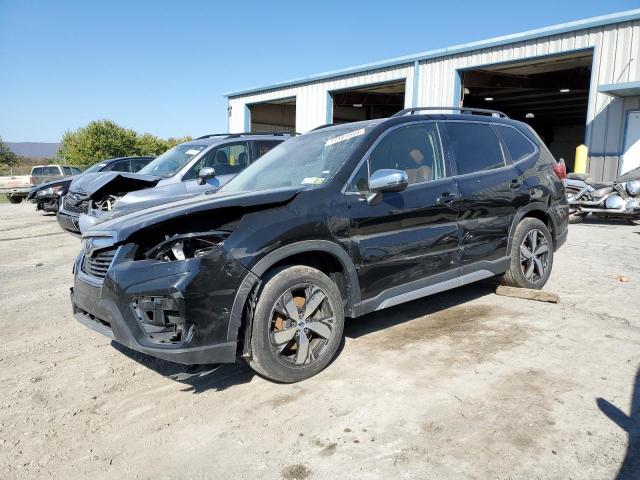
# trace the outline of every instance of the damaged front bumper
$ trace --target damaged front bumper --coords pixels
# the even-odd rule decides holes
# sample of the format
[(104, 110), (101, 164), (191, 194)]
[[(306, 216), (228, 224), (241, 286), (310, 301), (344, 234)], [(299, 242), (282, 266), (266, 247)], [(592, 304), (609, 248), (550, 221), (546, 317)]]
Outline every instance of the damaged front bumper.
[(86, 326), (134, 350), (160, 358), (182, 364), (230, 363), (236, 360), (239, 318), (248, 291), (244, 286), (252, 283), (254, 276), (235, 260), (222, 248), (202, 257), (170, 262), (151, 260), (134, 260), (135, 245), (124, 245), (115, 249), (103, 279), (104, 262), (85, 262), (85, 252), (80, 254), (75, 265), (75, 280), (71, 298), (75, 318)]

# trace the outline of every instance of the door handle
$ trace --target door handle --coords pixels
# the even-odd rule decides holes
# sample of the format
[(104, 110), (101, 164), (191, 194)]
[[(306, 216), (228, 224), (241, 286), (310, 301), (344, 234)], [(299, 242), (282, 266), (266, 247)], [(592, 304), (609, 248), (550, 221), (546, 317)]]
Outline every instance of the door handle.
[(523, 183), (520, 180), (516, 179), (512, 179), (510, 183), (510, 188), (515, 189), (516, 189), (522, 186)]
[(460, 200), (459, 196), (455, 194), (451, 194), (450, 192), (443, 192), (441, 196), (437, 198), (437, 203), (440, 205), (446, 204), (450, 204), (456, 202)]

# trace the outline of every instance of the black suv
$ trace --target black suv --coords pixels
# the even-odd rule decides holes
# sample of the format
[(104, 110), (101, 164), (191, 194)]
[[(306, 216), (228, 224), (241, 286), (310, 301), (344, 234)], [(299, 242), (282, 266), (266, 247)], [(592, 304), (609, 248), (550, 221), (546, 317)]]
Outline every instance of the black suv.
[(499, 274), (507, 285), (540, 289), (550, 276), (554, 251), (565, 242), (569, 212), (562, 179), (567, 175), (532, 129), (497, 112), (463, 110), (463, 114), (422, 113), (414, 108), (384, 119), (324, 127), (282, 143), (215, 193), (113, 217), (85, 232), (82, 250), (76, 261), (72, 300), (75, 317), (82, 323), (135, 350), (183, 364), (233, 363), (241, 355), (260, 374), (281, 382), (295, 382), (316, 374), (331, 361), (341, 342), (345, 317), (354, 317)]

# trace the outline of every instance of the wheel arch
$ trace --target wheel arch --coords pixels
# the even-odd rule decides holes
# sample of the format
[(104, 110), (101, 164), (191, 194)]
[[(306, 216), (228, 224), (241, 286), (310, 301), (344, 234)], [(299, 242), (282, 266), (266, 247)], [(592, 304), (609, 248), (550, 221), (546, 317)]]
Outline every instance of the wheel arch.
[(345, 309), (345, 316), (350, 317), (359, 316), (361, 307), (360, 298), (360, 288), (356, 268), (347, 251), (336, 243), (326, 240), (307, 240), (283, 246), (266, 255), (252, 267), (239, 288), (230, 315), (229, 327), (227, 336), (229, 341), (243, 340), (243, 348), (241, 353), (245, 356), (250, 355), (250, 337), (251, 325), (247, 323), (250, 316), (245, 314), (255, 299), (254, 295), (261, 283), (261, 279), (265, 273), (274, 268), (285, 265), (304, 265), (313, 267), (318, 269), (332, 278), (336, 284), (343, 298)]
[(523, 207), (518, 210), (515, 215), (510, 226), (507, 250), (507, 255), (511, 251), (513, 239), (515, 232), (515, 230), (521, 221), (526, 218), (536, 218), (542, 221), (548, 228), (555, 243), (556, 236), (555, 233), (557, 230), (552, 216), (548, 213), (548, 209), (547, 205), (541, 202), (534, 202)]

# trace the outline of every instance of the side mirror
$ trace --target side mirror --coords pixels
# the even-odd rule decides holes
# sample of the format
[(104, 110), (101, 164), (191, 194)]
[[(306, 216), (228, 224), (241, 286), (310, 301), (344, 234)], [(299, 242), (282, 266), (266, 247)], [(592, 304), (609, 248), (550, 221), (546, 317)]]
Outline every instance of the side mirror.
[(382, 193), (393, 192), (400, 192), (405, 190), (408, 185), (408, 177), (405, 171), (393, 169), (381, 169), (374, 172), (369, 179), (369, 189), (370, 193), (367, 197), (367, 202), (371, 205), (379, 202), (382, 198)]
[(199, 170), (198, 180), (198, 184), (200, 185), (204, 185), (210, 178), (214, 178), (215, 176), (215, 171), (213, 167), (205, 167)]

